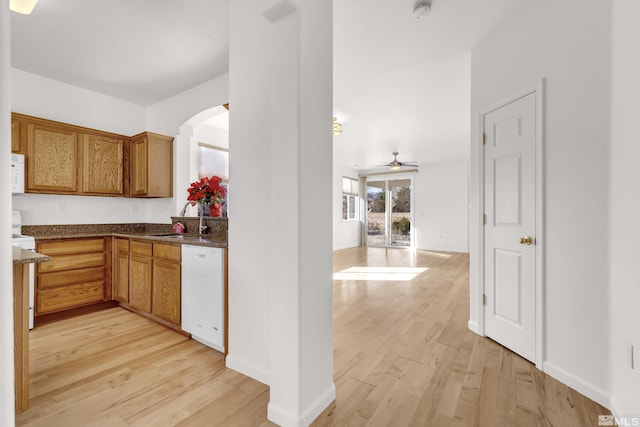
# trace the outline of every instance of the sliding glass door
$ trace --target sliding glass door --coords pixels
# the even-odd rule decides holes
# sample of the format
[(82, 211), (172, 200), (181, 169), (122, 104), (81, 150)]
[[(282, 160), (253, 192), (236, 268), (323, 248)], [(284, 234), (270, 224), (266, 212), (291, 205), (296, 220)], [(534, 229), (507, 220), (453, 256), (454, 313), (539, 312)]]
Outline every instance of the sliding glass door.
[(412, 177), (396, 177), (390, 178), (371, 177), (367, 179), (367, 246), (412, 247), (413, 223), (412, 206)]

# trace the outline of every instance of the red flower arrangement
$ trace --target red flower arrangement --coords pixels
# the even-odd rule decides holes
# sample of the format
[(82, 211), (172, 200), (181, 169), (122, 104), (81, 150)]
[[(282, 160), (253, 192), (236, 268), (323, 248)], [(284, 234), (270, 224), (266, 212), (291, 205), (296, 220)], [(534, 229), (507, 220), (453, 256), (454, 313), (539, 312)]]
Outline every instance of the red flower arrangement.
[(226, 195), (226, 189), (221, 184), (222, 179), (216, 175), (211, 177), (204, 177), (198, 181), (191, 183), (191, 186), (187, 189), (188, 195), (187, 200), (192, 202), (192, 207), (196, 204), (215, 206), (216, 205), (222, 205)]

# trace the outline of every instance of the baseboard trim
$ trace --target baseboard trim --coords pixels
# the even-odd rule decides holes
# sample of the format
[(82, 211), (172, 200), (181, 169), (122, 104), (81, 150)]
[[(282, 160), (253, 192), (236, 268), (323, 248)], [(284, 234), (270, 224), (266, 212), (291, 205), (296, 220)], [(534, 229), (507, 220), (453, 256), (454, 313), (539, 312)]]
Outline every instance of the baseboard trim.
[(611, 396), (611, 405), (610, 409), (616, 421), (616, 425), (621, 426), (636, 426), (640, 425), (640, 413), (636, 411), (627, 409), (623, 409), (619, 406), (619, 402), (615, 396)]
[(267, 418), (271, 421), (283, 427), (307, 427), (336, 399), (336, 390), (335, 386), (332, 382), (328, 389), (322, 394), (300, 414), (295, 414), (269, 402), (267, 409)]
[(468, 329), (473, 332), (479, 335), (481, 335), (480, 331), (479, 324), (473, 321), (469, 320), (468, 323)]
[(269, 376), (267, 372), (244, 360), (235, 357), (231, 354), (228, 354), (225, 360), (226, 367), (249, 377), (266, 385), (269, 385)]
[(543, 372), (558, 380), (589, 398), (599, 404), (607, 408), (611, 408), (611, 399), (609, 393), (580, 378), (549, 362), (543, 362), (542, 367)]

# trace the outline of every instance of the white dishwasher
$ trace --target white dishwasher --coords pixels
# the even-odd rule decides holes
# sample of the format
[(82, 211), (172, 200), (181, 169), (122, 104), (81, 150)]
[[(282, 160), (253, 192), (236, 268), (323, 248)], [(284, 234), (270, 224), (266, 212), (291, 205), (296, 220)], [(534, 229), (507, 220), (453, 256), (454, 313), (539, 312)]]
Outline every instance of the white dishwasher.
[(188, 245), (182, 245), (182, 329), (191, 334), (193, 339), (224, 353), (224, 303), (225, 299), (224, 290), (224, 249), (211, 247)]

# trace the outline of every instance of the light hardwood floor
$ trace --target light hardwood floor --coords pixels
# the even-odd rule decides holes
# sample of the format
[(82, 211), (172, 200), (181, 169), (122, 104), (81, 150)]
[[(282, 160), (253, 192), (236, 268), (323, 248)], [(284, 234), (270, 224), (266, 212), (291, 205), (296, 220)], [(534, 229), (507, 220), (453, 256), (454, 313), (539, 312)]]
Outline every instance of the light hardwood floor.
[[(334, 272), (355, 266), (380, 267), (368, 277), (360, 275), (356, 280), (334, 280), (334, 376), (338, 399), (314, 422), (313, 426), (597, 426), (598, 415), (611, 413), (578, 393), (535, 369), (533, 365), (492, 341), (468, 332), (468, 256), (464, 254), (397, 250), (356, 248), (335, 252)], [(17, 416), (17, 426), (75, 427), (80, 426), (272, 426), (266, 419), (266, 407), (269, 397), (268, 387), (225, 368), (221, 354), (125, 310), (116, 308), (38, 327), (31, 334), (31, 409)], [(386, 267), (424, 267), (426, 271), (409, 281), (392, 280), (399, 274)]]

